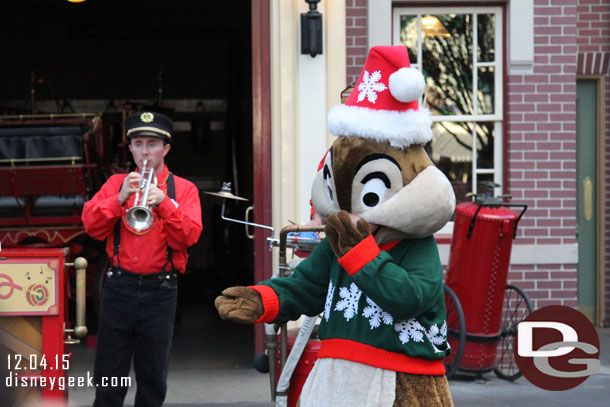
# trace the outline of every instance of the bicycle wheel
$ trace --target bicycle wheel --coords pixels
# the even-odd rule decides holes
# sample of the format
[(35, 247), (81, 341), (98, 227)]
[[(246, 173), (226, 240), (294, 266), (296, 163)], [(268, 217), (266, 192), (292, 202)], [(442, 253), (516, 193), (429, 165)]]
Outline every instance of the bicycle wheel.
[(496, 358), (496, 366), (494, 371), (498, 377), (507, 380), (514, 381), (523, 375), (519, 370), (514, 357), (513, 346), (514, 338), (517, 331), (517, 325), (527, 317), (533, 310), (528, 296), (521, 288), (511, 285), (506, 285), (505, 298), (501, 326), (501, 337), (498, 346), (498, 350)]
[(446, 311), (447, 316), (448, 340), (451, 347), (451, 352), (445, 357), (444, 362), (446, 370), (446, 377), (451, 378), (458, 369), (464, 352), (466, 336), (465, 320), (462, 308), (458, 298), (454, 291), (444, 283)]

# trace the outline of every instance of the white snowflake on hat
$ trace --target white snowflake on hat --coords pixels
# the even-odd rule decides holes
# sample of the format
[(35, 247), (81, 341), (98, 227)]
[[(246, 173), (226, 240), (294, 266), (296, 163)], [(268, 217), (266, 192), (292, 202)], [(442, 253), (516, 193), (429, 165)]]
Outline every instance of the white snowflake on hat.
[(376, 71), (370, 75), (368, 71), (364, 70), (363, 79), (358, 88), (359, 92), (357, 102), (360, 102), (367, 98), (369, 102), (374, 103), (378, 99), (377, 93), (386, 90), (387, 88), (384, 84), (378, 82), (381, 78), (381, 71)]
[(344, 105), (336, 105), (331, 108), (328, 115), (328, 128), (332, 135), (370, 138), (382, 142), (387, 142), (396, 147), (406, 147), (412, 144), (425, 144), (432, 139), (431, 121), (429, 110), (418, 107), (418, 99), (423, 95), (425, 84), (424, 76), (416, 68), (411, 68), (406, 47), (401, 46), (381, 46), (371, 48), (362, 73), (355, 86), (358, 92), (352, 92)]

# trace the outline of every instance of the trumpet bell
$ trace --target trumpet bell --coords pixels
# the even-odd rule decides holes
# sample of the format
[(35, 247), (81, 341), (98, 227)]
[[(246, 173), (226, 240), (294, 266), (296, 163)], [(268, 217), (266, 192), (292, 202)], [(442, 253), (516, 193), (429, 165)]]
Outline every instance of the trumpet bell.
[(139, 232), (147, 229), (151, 227), (153, 223), (154, 219), (153, 215), (151, 210), (145, 207), (141, 206), (135, 206), (126, 211), (126, 221), (129, 226), (135, 230)]

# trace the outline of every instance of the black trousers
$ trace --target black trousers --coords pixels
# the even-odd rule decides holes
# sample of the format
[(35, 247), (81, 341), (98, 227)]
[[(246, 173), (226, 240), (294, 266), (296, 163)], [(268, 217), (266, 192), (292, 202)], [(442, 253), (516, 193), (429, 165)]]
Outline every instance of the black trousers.
[(154, 407), (162, 405), (166, 396), (169, 358), (173, 332), (177, 298), (177, 282), (175, 273), (163, 273), (153, 277), (136, 275), (127, 272), (114, 270), (106, 279), (101, 307), (94, 371), (94, 382), (96, 386), (96, 396), (93, 407), (107, 407), (122, 406), (128, 388), (119, 386), (121, 378), (129, 376), (130, 366), (133, 359), (137, 388), (134, 407)]

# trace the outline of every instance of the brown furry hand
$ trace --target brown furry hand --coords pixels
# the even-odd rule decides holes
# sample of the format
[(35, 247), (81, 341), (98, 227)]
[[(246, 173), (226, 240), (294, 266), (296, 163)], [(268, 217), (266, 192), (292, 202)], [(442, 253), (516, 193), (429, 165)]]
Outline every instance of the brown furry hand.
[(250, 324), (255, 322), (263, 315), (264, 311), (260, 294), (252, 288), (241, 286), (226, 288), (215, 300), (215, 306), (218, 310), (219, 316), (223, 319), (242, 324)]
[(347, 211), (342, 210), (327, 217), (325, 233), (333, 251), (338, 258), (342, 257), (355, 246), (371, 234), (368, 223), (363, 219), (359, 219), (356, 225), (354, 225)]

